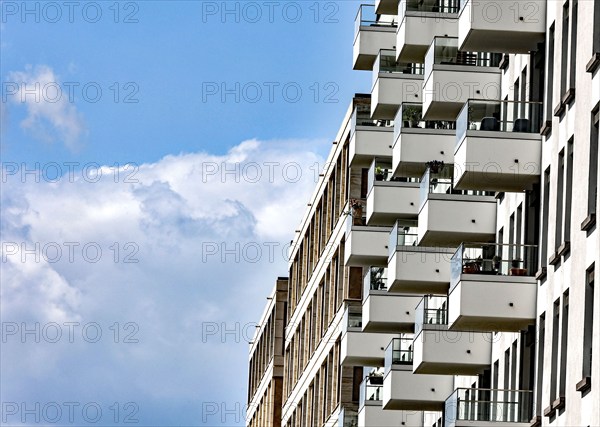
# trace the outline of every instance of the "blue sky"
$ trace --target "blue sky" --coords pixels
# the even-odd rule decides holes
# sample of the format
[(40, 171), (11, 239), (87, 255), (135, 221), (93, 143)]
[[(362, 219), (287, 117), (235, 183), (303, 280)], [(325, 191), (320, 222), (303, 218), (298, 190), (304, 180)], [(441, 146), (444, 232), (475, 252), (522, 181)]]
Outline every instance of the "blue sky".
[[(1, 116), (1, 258), (0, 315), (2, 320), (0, 397), (5, 425), (102, 425), (133, 424), (144, 426), (243, 425), (246, 396), (248, 342), (276, 279), (287, 272), (285, 253), (353, 93), (369, 91), (370, 74), (351, 70), (353, 31), (358, 2), (204, 2), (198, 1), (74, 2), (72, 11), (62, 2), (3, 2), (0, 28), (2, 93)], [(239, 13), (221, 14), (224, 6)], [(22, 14), (25, 3), (32, 13)], [(223, 86), (231, 91), (223, 98)]]

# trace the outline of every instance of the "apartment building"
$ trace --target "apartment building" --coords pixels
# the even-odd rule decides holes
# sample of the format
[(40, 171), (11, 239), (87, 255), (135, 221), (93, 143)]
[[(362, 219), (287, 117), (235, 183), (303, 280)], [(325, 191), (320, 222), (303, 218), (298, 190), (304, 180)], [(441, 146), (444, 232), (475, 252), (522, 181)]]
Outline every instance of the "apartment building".
[[(291, 427), (318, 426), (600, 426), (600, 294), (597, 290), (600, 238), (597, 231), (600, 85), (600, 0), (526, 0), (522, 1), (452, 0), (377, 0), (375, 4), (358, 7), (353, 48), (353, 69), (373, 74), (371, 94), (357, 94), (351, 101), (305, 215), (295, 234), (290, 255), (282, 344), (283, 368), (279, 415), (272, 425)], [(265, 387), (272, 373), (253, 360), (251, 348), (248, 425), (268, 425), (254, 422)]]

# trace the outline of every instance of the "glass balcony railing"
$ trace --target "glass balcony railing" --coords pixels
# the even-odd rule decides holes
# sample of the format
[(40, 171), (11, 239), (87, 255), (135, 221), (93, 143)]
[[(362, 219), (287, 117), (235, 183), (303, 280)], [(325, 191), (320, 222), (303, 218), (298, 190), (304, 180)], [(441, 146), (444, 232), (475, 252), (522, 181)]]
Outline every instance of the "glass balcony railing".
[(387, 291), (387, 268), (383, 267), (369, 267), (363, 279), (363, 300), (368, 296), (370, 291)]
[(537, 270), (538, 254), (538, 247), (533, 245), (498, 244), (488, 243), (463, 243), (459, 247), (451, 259), (451, 280), (450, 291), (454, 288), (461, 279), (461, 274), (476, 274), (510, 276), (534, 276)]
[(375, 9), (375, 5), (362, 4), (359, 7), (355, 21), (355, 40), (359, 33), (362, 26), (363, 27), (381, 27), (394, 28), (398, 26), (394, 16), (390, 15), (377, 15)]
[(368, 193), (372, 190), (373, 186), (378, 182), (388, 182), (411, 183), (419, 183), (419, 178), (395, 177), (393, 175), (392, 162), (375, 158), (373, 161), (368, 172)]
[(359, 310), (353, 311), (355, 310), (346, 310), (345, 315), (345, 322), (347, 329), (362, 329), (362, 314)]
[(456, 122), (450, 121), (434, 121), (432, 120), (426, 121), (422, 119), (423, 115), (423, 105), (419, 103), (402, 103), (394, 120), (394, 141), (396, 141), (402, 130), (407, 128), (418, 129), (452, 130), (456, 129)]
[(380, 74), (400, 75), (413, 76), (422, 76), (424, 72), (424, 64), (414, 63), (398, 63), (396, 60), (396, 50), (381, 49), (376, 59), (373, 70), (372, 78), (372, 85), (374, 86), (377, 80), (380, 76)]
[(432, 161), (422, 178), (420, 185), (420, 192), (421, 208), (428, 199), (430, 194), (464, 195), (475, 196), (493, 196), (494, 192), (489, 191), (471, 190), (456, 190), (454, 187), (454, 178), (453, 167), (450, 165), (443, 165), (445, 164)]
[(398, 220), (391, 231), (388, 248), (388, 258), (391, 258), (400, 248), (408, 246), (416, 246), (418, 242), (417, 229), (418, 224), (417, 220)]
[(419, 303), (415, 311), (415, 336), (423, 329), (425, 325), (448, 325), (448, 297), (444, 296), (426, 295)]
[(355, 107), (351, 120), (352, 125), (351, 130), (353, 134), (356, 130), (357, 126), (366, 127), (379, 127), (390, 128), (394, 127), (394, 122), (390, 120), (377, 120), (371, 118), (370, 104), (366, 105), (360, 104)]
[(413, 337), (404, 337), (402, 338), (394, 338), (387, 347), (385, 353), (385, 363), (384, 365), (387, 371), (393, 365), (412, 365), (413, 359)]
[(381, 402), (383, 394), (383, 376), (376, 375), (372, 375), (365, 378), (360, 385), (359, 407), (364, 406), (366, 402)]
[(542, 103), (535, 102), (469, 100), (462, 109), (457, 119), (457, 146), (463, 140), (468, 130), (504, 132), (539, 134), (542, 121), (543, 107)]
[(340, 410), (338, 421), (338, 427), (358, 427), (358, 412), (355, 410), (343, 407)]
[(442, 37), (436, 36), (426, 55), (425, 60), (425, 78), (427, 79), (433, 69), (433, 65), (446, 65), (484, 67), (498, 67), (498, 66), (503, 55), (486, 52), (466, 52), (458, 50), (458, 37)]
[(458, 420), (474, 422), (486, 422), (529, 423), (532, 417), (533, 391), (459, 388), (446, 400), (445, 407), (446, 423), (453, 424)]
[(417, 14), (421, 15), (427, 13), (435, 13), (458, 14), (459, 10), (459, 0), (443, 0), (432, 2), (425, 2), (422, 0), (401, 0), (399, 11), (399, 20), (401, 23), (406, 15)]

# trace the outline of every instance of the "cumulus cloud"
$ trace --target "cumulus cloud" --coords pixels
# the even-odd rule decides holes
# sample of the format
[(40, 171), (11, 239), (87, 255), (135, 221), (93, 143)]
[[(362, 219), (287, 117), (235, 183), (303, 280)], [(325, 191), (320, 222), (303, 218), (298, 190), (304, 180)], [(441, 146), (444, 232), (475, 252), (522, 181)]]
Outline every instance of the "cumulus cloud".
[(7, 91), (6, 96), (14, 105), (25, 105), (27, 109), (27, 117), (20, 122), (20, 126), (26, 131), (39, 140), (47, 142), (61, 141), (69, 150), (76, 150), (87, 132), (87, 128), (83, 116), (69, 99), (68, 94), (64, 93), (60, 79), (51, 67), (45, 65), (27, 66), (24, 71), (13, 71), (8, 73), (5, 85)]
[[(170, 155), (154, 163), (105, 167), (92, 174), (81, 169), (52, 182), (26, 180), (16, 172), (5, 173), (1, 201), (2, 250), (0, 308), (3, 323), (2, 390), (4, 402), (88, 402), (98, 402), (105, 411), (101, 424), (113, 423), (111, 404), (136, 403), (138, 425), (221, 425), (244, 424), (243, 414), (246, 396), (247, 344), (277, 276), (287, 275), (286, 247), (305, 210), (323, 159), (317, 155), (322, 141), (260, 141), (252, 140), (243, 142), (221, 157), (202, 152)], [(209, 416), (202, 412), (203, 407), (216, 408), (239, 409), (237, 415), (219, 412)], [(56, 324), (60, 326), (63, 336), (54, 344)], [(70, 343), (66, 324), (72, 324), (74, 335)], [(103, 335), (94, 343), (98, 327)], [(24, 326), (34, 331), (23, 336)]]

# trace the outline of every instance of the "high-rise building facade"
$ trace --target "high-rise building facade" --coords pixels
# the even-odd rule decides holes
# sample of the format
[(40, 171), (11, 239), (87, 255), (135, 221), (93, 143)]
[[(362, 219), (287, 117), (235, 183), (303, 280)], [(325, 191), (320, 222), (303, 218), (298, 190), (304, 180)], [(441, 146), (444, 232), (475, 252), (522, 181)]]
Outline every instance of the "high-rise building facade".
[[(600, 237), (597, 231), (600, 85), (600, 0), (377, 0), (375, 5), (358, 7), (353, 52), (353, 68), (373, 73), (372, 94), (357, 94), (348, 108), (319, 181), (292, 244), (282, 320), (271, 335), (261, 334), (268, 316), (264, 316), (251, 349), (248, 425), (289, 427), (322, 426), (600, 426), (600, 292), (594, 288), (599, 274)], [(274, 388), (267, 410), (259, 404), (281, 358), (281, 388)], [(273, 336), (274, 360), (256, 361), (256, 342)], [(269, 413), (268, 423), (256, 422), (256, 414)]]

